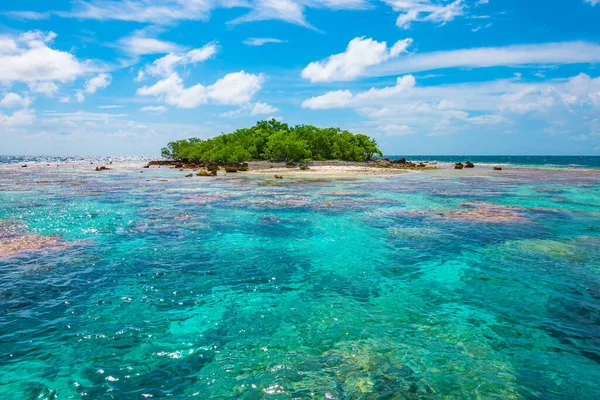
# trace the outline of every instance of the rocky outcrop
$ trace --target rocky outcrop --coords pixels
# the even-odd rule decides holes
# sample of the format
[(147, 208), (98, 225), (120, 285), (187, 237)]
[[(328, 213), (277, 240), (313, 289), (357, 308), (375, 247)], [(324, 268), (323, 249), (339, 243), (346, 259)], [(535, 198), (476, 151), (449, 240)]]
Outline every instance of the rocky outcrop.
[(476, 166), (471, 162), (467, 161), (465, 165), (464, 164), (464, 168), (473, 168)]
[(193, 174), (190, 173), (190, 174), (185, 175), (185, 177), (193, 177)]
[(102, 171), (109, 170), (111, 169), (105, 166), (99, 166), (101, 167), (97, 167), (96, 166), (95, 171)]
[(217, 176), (217, 171), (216, 169), (214, 170), (202, 170), (195, 174), (198, 176)]
[(279, 175), (274, 175), (274, 178), (277, 179), (283, 179), (283, 176)]
[(464, 167), (464, 165), (460, 162), (458, 163), (456, 163), (454, 168), (457, 169), (463, 169)]
[(299, 167), (299, 169), (305, 171), (303, 170), (308, 170), (311, 168), (307, 167), (309, 166), (305, 164), (301, 164)]
[(494, 167), (494, 170), (497, 171), (501, 171), (502, 169), (502, 167)]

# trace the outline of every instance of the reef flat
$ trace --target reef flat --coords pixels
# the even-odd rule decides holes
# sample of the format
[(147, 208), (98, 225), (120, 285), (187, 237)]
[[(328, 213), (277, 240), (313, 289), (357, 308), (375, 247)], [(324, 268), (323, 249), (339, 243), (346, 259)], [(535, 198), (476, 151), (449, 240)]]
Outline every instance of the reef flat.
[[(281, 163), (249, 163), (247, 171), (229, 172), (221, 165), (216, 176), (196, 176), (203, 168), (169, 165), (148, 165), (148, 159), (21, 160), (0, 165), (0, 354), (2, 358), (0, 394), (5, 398), (190, 398), (326, 398), (330, 399), (429, 398), (595, 398), (600, 374), (600, 203), (600, 169), (502, 163), (501, 159), (487, 164), (463, 158), (441, 161), (414, 158), (415, 165), (429, 160), (426, 168), (392, 168), (349, 163), (308, 163), (308, 171)], [(475, 168), (454, 169), (458, 162), (474, 161)]]

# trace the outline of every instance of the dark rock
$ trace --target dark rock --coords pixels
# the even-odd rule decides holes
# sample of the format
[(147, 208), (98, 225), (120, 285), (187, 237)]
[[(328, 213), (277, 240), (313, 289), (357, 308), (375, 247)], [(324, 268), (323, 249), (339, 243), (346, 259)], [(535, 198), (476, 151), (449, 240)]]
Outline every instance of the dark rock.
[(474, 164), (468, 161), (467, 161), (465, 165), (464, 164), (464, 168), (474, 168), (475, 166)]
[(289, 168), (295, 168), (298, 166), (292, 162), (288, 162), (287, 164), (286, 162), (286, 167)]
[(217, 176), (217, 170), (208, 170), (204, 171), (200, 171), (195, 175), (200, 176)]
[(302, 164), (299, 167), (300, 170), (309, 170), (309, 169), (308, 165)]
[(149, 168), (150, 166), (151, 165), (147, 165), (143, 166), (143, 168)]
[(224, 168), (227, 173), (236, 173), (238, 172), (238, 168), (233, 166), (225, 166)]
[(402, 157), (404, 158), (401, 158), (397, 160), (391, 161), (395, 164), (406, 164), (407, 162), (406, 158)]
[(182, 169), (184, 167), (183, 164), (179, 163), (180, 164), (176, 164), (175, 167), (176, 168)]
[(283, 176), (279, 175), (274, 175), (275, 179), (283, 179)]
[(494, 167), (494, 170), (499, 171), (503, 170), (502, 169), (502, 167)]
[(97, 167), (96, 166), (95, 171), (100, 171), (109, 170), (111, 169), (105, 166), (99, 166), (101, 167)]
[(27, 165), (25, 164), (20, 167), (24, 168), (28, 166)]
[(460, 162), (455, 164), (455, 169), (463, 169), (464, 167), (464, 165)]
[(191, 173), (186, 175), (184, 176), (186, 177), (193, 177), (193, 174)]

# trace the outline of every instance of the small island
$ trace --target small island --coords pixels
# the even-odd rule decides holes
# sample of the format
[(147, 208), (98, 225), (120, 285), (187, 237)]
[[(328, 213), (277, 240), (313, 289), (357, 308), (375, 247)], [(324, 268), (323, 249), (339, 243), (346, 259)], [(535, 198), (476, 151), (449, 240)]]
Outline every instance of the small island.
[(378, 148), (376, 140), (364, 134), (357, 134), (338, 128), (321, 128), (310, 125), (300, 125), (292, 126), (272, 119), (267, 121), (259, 121), (252, 127), (239, 129), (231, 133), (223, 134), (207, 139), (192, 138), (170, 142), (162, 151), (162, 155), (166, 160), (149, 162), (149, 165), (169, 165), (182, 169), (191, 169), (204, 168), (196, 174), (202, 176), (215, 176), (217, 170), (222, 168), (225, 172), (251, 171), (257, 173), (266, 173), (281, 172), (278, 168), (284, 168), (289, 175), (294, 167), (299, 171), (312, 170), (312, 174), (321, 175), (367, 175), (392, 173), (408, 169), (433, 169), (426, 163), (413, 163), (403, 158), (393, 161), (383, 157), (382, 151)]
[(297, 125), (291, 128), (288, 124), (272, 119), (268, 121), (258, 121), (254, 127), (239, 129), (229, 134), (224, 134), (205, 140), (194, 138), (170, 142), (162, 151), (163, 156), (172, 160), (186, 162), (239, 163), (246, 161), (276, 161), (337, 160), (361, 162), (371, 160), (375, 155), (384, 156), (373, 138), (363, 134), (355, 134), (339, 128), (320, 128), (309, 125)]

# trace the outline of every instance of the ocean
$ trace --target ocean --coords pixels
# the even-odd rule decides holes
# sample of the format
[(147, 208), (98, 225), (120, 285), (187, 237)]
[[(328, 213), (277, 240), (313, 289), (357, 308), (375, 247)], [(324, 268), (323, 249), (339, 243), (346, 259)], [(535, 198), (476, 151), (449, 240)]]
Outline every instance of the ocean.
[[(525, 157), (413, 156), (408, 159), (445, 163), (472, 161), (478, 166), (471, 170), (422, 171), (383, 177), (281, 180), (236, 174), (214, 178), (184, 177), (185, 172), (163, 167), (141, 168), (144, 158), (114, 158), (114, 170), (97, 172), (93, 168), (109, 158), (2, 157), (0, 161), (0, 241), (0, 318), (0, 398), (21, 399), (105, 398), (382, 399), (498, 398), (593, 399), (599, 395), (600, 360), (600, 157)], [(503, 165), (503, 172), (479, 166)], [(20, 246), (31, 250), (14, 252)]]

